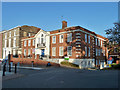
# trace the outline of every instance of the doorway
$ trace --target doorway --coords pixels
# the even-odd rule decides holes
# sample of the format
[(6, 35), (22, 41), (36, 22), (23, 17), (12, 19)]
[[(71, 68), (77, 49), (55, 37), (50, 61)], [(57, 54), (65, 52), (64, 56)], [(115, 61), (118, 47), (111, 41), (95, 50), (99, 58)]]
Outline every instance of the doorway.
[(44, 51), (46, 50), (42, 49), (41, 50), (41, 56), (44, 57)]

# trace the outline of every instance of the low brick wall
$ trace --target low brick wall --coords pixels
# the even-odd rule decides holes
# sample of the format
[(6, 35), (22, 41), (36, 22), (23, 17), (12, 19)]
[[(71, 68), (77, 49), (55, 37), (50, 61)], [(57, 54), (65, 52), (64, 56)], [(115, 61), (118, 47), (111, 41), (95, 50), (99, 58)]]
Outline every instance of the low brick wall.
[[(23, 54), (21, 58), (21, 56), (20, 54), (18, 58), (14, 58), (12, 54), (11, 56), (11, 60), (9, 60), (13, 62), (13, 64), (15, 64), (19, 62), (20, 64), (27, 65), (31, 65), (33, 60), (35, 66), (36, 65), (47, 65), (47, 64), (49, 61), (40, 60), (39, 57), (39, 56), (38, 54), (36, 59), (35, 60), (35, 56), (34, 54), (32, 58), (24, 58)], [(56, 63), (50, 62), (52, 66), (58, 66), (59, 68), (60, 65)]]

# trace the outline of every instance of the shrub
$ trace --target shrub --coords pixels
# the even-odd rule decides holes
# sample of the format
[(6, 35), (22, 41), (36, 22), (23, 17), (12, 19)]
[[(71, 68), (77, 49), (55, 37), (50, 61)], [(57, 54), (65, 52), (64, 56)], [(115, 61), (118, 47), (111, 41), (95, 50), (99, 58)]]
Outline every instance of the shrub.
[(61, 64), (64, 65), (74, 67), (79, 68), (79, 65), (74, 64), (67, 61), (62, 61)]

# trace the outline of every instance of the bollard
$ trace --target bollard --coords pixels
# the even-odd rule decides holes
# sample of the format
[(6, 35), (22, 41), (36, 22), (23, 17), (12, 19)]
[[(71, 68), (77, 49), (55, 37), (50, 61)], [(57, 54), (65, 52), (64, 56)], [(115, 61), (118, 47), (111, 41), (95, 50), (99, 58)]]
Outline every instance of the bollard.
[(6, 64), (4, 64), (3, 69), (3, 76), (5, 76), (6, 66)]
[(15, 64), (15, 75), (17, 72), (17, 64)]
[(9, 72), (11, 72), (11, 64), (9, 64)]

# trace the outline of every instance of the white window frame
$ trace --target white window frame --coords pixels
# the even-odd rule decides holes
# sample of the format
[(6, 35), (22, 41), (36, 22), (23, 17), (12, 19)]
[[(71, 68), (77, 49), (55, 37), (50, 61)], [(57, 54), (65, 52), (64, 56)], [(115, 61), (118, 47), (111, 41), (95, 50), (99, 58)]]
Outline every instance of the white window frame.
[[(67, 55), (70, 56), (72, 56), (72, 46), (67, 46)], [(70, 47), (71, 49), (70, 53), (68, 49)], [(71, 52), (71, 55), (70, 54)]]
[(52, 43), (55, 44), (56, 42), (56, 36), (52, 36)]
[(25, 39), (24, 43), (24, 47), (26, 47), (27, 41)]
[(85, 45), (85, 56), (87, 56), (87, 47)]
[[(59, 43), (63, 43), (64, 37), (63, 33), (62, 35), (59, 35), (59, 39), (60, 37), (59, 42)], [(62, 37), (63, 35), (63, 39)]]
[(28, 46), (31, 46), (31, 40), (28, 40)]
[(59, 56), (63, 56), (64, 51), (62, 50), (64, 50), (62, 45), (60, 48), (59, 46)]
[(56, 56), (56, 47), (52, 47), (52, 56)]
[(67, 42), (72, 42), (72, 33), (68, 33), (67, 36)]
[(85, 34), (85, 41), (87, 44), (87, 34)]

